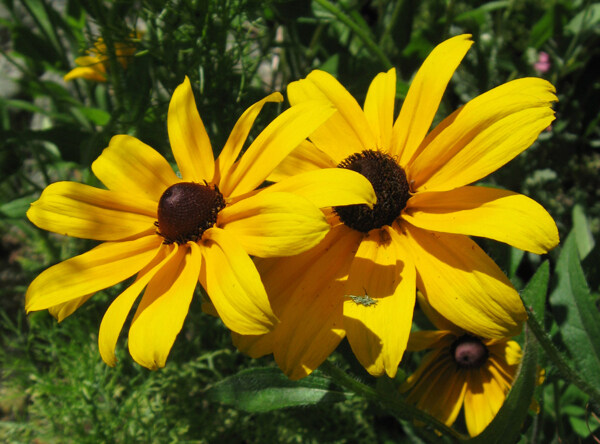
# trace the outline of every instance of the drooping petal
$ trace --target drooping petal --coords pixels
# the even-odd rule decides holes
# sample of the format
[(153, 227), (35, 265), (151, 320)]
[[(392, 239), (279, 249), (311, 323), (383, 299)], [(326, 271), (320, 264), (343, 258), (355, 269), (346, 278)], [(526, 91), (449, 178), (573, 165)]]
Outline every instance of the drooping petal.
[(464, 401), (465, 422), (470, 436), (475, 436), (481, 433), (493, 419), (504, 401), (505, 397), (504, 393), (484, 366), (477, 370), (471, 370), (467, 381), (468, 387)]
[(497, 266), (478, 245), (466, 236), (426, 231), (403, 222), (402, 228), (410, 247), (417, 268), (419, 289), (432, 307), (451, 322), (477, 336), (488, 338), (499, 338), (517, 335), (526, 316), (520, 297), (508, 279)]
[[(266, 272), (259, 263), (261, 274), (264, 278), (270, 295), (276, 295), (276, 289), (284, 288), (282, 299), (276, 312), (281, 321), (274, 331), (274, 357), (279, 366), (288, 377), (295, 380), (307, 376), (323, 362), (337, 346), (344, 336), (343, 313), (344, 290), (345, 282), (354, 253), (363, 235), (341, 224), (333, 228), (328, 235), (318, 246), (302, 255), (283, 259)], [(292, 281), (285, 287), (285, 277), (288, 273), (292, 275)], [(274, 263), (273, 259), (264, 262)]]
[(364, 175), (348, 169), (334, 168), (326, 168), (302, 173), (292, 176), (264, 189), (262, 193), (282, 192), (291, 193), (307, 198), (318, 208), (333, 206), (360, 204), (365, 204), (372, 208), (377, 199), (371, 183)]
[(419, 306), (426, 316), (438, 330), (445, 330), (457, 336), (464, 334), (464, 330), (458, 327), (437, 312), (427, 301), (427, 300), (420, 291), (417, 291), (417, 299)]
[(162, 265), (150, 281), (134, 316), (129, 332), (128, 346), (132, 358), (141, 365), (152, 370), (163, 367), (174, 342), (182, 327), (190, 305), (202, 266), (202, 256), (199, 250), (192, 248), (197, 244), (190, 243), (186, 246), (180, 246), (172, 257)]
[(306, 198), (290, 193), (270, 192), (272, 193), (259, 192), (259, 193), (239, 201), (223, 209), (219, 214), (217, 225), (231, 235), (248, 254), (259, 257), (290, 256), (307, 250), (323, 239), (330, 227), (323, 214)]
[(289, 154), (275, 169), (266, 180), (273, 182), (278, 182), (288, 177), (305, 172), (326, 168), (333, 168), (338, 165), (330, 156), (318, 148), (312, 143), (308, 141), (304, 141)]
[(307, 136), (329, 118), (335, 111), (328, 102), (321, 101), (308, 101), (284, 111), (261, 132), (242, 156), (229, 171), (227, 176), (221, 178), (219, 186), (223, 194), (230, 197), (244, 194), (253, 190), (259, 186), (283, 160), (286, 156), (305, 140)]
[(69, 81), (78, 78), (83, 78), (89, 80), (100, 82), (106, 82), (107, 80), (106, 75), (104, 70), (101, 70), (94, 67), (76, 67), (63, 76), (63, 81)]
[(130, 241), (122, 242), (106, 242), (85, 253), (62, 262), (49, 268), (43, 272), (32, 282), (27, 291), (25, 307), (27, 312), (41, 310), (70, 301), (112, 286), (128, 278), (136, 273), (149, 263), (156, 253), (162, 239), (154, 234)]
[(97, 178), (110, 190), (132, 194), (158, 202), (166, 189), (172, 185), (180, 181), (165, 158), (152, 148), (133, 137), (125, 135), (117, 135), (112, 138), (108, 146), (92, 164), (92, 169)]
[(57, 233), (74, 237), (98, 240), (117, 240), (136, 235), (152, 228), (156, 219), (157, 203), (147, 199), (125, 193), (99, 189), (86, 185), (74, 182), (57, 182), (46, 187), (39, 199), (32, 203), (27, 215), (30, 221), (40, 228)]
[(444, 191), (466, 185), (484, 177), (507, 163), (533, 143), (541, 131), (548, 127), (555, 117), (550, 104), (556, 100), (554, 87), (547, 81), (535, 78), (525, 78), (512, 81), (491, 90), (472, 100), (441, 122), (422, 144), (421, 149), (409, 167), (410, 180), (414, 180), (413, 189), (417, 191)]
[(436, 330), (432, 331), (426, 330), (415, 331), (410, 334), (409, 340), (407, 346), (407, 351), (420, 351), (431, 348), (439, 348), (452, 342), (453, 334), (452, 332), (445, 330)]
[(371, 230), (361, 243), (352, 263), (346, 287), (346, 295), (362, 296), (367, 295), (377, 303), (371, 305), (360, 303), (349, 297), (344, 301), (344, 325), (349, 342), (355, 355), (368, 372), (376, 376), (386, 373), (389, 377), (393, 378), (406, 348), (411, 328), (416, 294), (416, 278), (415, 269), (409, 254), (403, 246), (404, 241), (392, 228), (387, 226), (381, 229)]
[(410, 199), (402, 217), (413, 225), (427, 230), (486, 237), (503, 242), (518, 248), (538, 254), (546, 253), (557, 245), (559, 241), (557, 228), (552, 218), (541, 205), (526, 196), (505, 190), (471, 186), (467, 186), (444, 192), (436, 192), (418, 193)]
[(372, 82), (367, 93), (364, 105), (364, 114), (371, 127), (377, 141), (377, 148), (381, 151), (388, 152), (391, 147), (391, 143), (394, 112), (394, 107), (396, 88), (396, 73), (394, 67), (387, 72), (378, 74)]
[(73, 313), (95, 294), (93, 293), (80, 297), (48, 308), (49, 313), (55, 318), (56, 318), (58, 322), (62, 322), (65, 318), (69, 316)]
[(404, 167), (411, 159), (428, 132), (436, 113), (447, 85), (453, 74), (473, 42), (470, 39), (470, 35), (460, 35), (449, 39), (435, 47), (418, 71), (410, 86), (399, 115), (393, 127), (391, 147), (391, 154), (399, 157), (399, 164)]
[(171, 99), (168, 112), (168, 131), (171, 148), (184, 181), (192, 181), (198, 183), (211, 182), (215, 173), (214, 162), (214, 156), (209, 138), (197, 109), (190, 82), (186, 75), (184, 82), (177, 87)]
[[(215, 163), (216, 167), (216, 171), (219, 177), (225, 177), (239, 155), (248, 136), (250, 129), (265, 103), (270, 102), (283, 102), (283, 97), (279, 92), (275, 92), (256, 103), (246, 110), (238, 120), (230, 134), (230, 135)], [(215, 178), (215, 182), (219, 182), (218, 178)]]
[(105, 313), (100, 326), (98, 338), (99, 351), (103, 360), (108, 366), (116, 366), (115, 348), (117, 341), (126, 319), (135, 301), (141, 292), (148, 283), (165, 264), (171, 259), (178, 249), (176, 243), (169, 246), (162, 245), (151, 262), (139, 272), (135, 281), (113, 301)]
[(273, 341), (274, 343), (274, 331), (268, 332), (270, 333), (259, 335), (242, 335), (231, 331), (232, 341), (233, 345), (240, 351), (255, 359), (272, 353), (274, 348)]
[(311, 133), (310, 138), (318, 148), (322, 150), (332, 157), (337, 164), (351, 154), (375, 147), (376, 139), (369, 124), (359, 104), (345, 88), (331, 75), (323, 71), (315, 70), (304, 79), (289, 84), (287, 90), (288, 98), (293, 108), (309, 100), (319, 99), (328, 101), (336, 107), (337, 111), (326, 123)]
[(240, 334), (256, 335), (270, 332), (278, 321), (273, 313), (265, 290), (255, 266), (245, 250), (241, 247), (236, 238), (224, 230), (214, 227), (204, 233), (205, 242), (200, 247), (206, 262), (206, 271), (200, 275), (200, 280), (222, 320), (229, 329)]

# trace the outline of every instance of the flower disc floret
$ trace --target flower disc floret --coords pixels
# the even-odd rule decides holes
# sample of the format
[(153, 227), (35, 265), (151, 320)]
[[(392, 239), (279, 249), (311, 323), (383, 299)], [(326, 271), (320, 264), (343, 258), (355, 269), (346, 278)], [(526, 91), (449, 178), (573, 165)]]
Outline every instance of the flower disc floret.
[(489, 352), (485, 344), (477, 337), (469, 335), (463, 335), (456, 339), (450, 347), (450, 353), (452, 358), (459, 368), (463, 368), (467, 369), (471, 368), (476, 369), (482, 367), (489, 357)]
[(374, 150), (363, 150), (362, 152), (353, 154), (342, 161), (337, 167), (353, 170), (361, 174), (370, 181), (377, 196), (377, 202), (372, 209), (363, 204), (343, 206), (338, 206), (334, 208), (343, 223), (349, 227), (361, 232), (366, 233), (373, 229), (380, 228), (386, 225), (391, 225), (400, 215), (410, 197), (409, 188), (405, 172), (390, 155)]
[(158, 208), (158, 221), (156, 225), (158, 229), (158, 234), (162, 236), (165, 244), (177, 243), (184, 244), (189, 241), (195, 242), (200, 239), (205, 231), (216, 223), (219, 211), (225, 207), (224, 197), (216, 186), (204, 185), (191, 182), (181, 182), (167, 188), (160, 198)]

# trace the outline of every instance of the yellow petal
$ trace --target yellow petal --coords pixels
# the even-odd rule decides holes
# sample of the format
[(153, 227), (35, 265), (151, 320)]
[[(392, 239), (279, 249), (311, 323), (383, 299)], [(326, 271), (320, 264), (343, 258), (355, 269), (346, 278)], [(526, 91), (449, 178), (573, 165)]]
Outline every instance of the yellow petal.
[(177, 243), (169, 246), (162, 245), (157, 254), (150, 263), (139, 272), (135, 281), (113, 301), (105, 313), (100, 326), (98, 338), (99, 351), (103, 360), (108, 366), (116, 366), (115, 348), (117, 341), (126, 319), (135, 301), (141, 292), (148, 283), (155, 275), (174, 255), (177, 251)]
[[(220, 177), (225, 177), (236, 160), (239, 155), (248, 136), (250, 129), (265, 103), (270, 102), (283, 102), (283, 97), (279, 92), (275, 92), (256, 103), (246, 110), (238, 120), (235, 125), (216, 162), (216, 169)], [(215, 182), (220, 182), (216, 177)]]
[[(76, 65), (83, 67), (92, 67), (100, 72), (105, 72), (105, 67), (103, 62), (109, 59), (105, 56), (100, 57), (95, 55), (85, 56), (77, 57), (74, 61)], [(106, 50), (100, 53), (105, 55)]]
[(375, 147), (376, 139), (368, 122), (359, 104), (345, 88), (331, 75), (323, 71), (315, 70), (309, 74), (306, 79), (290, 83), (287, 89), (288, 98), (293, 108), (309, 100), (325, 100), (333, 104), (337, 110), (326, 123), (311, 133), (310, 138), (318, 148), (324, 151), (334, 159), (336, 164), (350, 155), (365, 149), (371, 149)]
[(398, 117), (393, 127), (391, 155), (399, 156), (398, 163), (403, 166), (407, 165), (428, 132), (447, 85), (453, 74), (473, 42), (470, 39), (470, 35), (460, 35), (449, 39), (437, 46), (429, 55), (417, 73), (411, 84)]
[(434, 349), (424, 355), (416, 371), (410, 375), (406, 379), (399, 388), (400, 393), (404, 393), (411, 390), (407, 397), (407, 402), (414, 402), (422, 397), (423, 390), (431, 386), (432, 378), (439, 373), (439, 369), (446, 365), (449, 360), (447, 350), (441, 349)]
[(107, 80), (106, 75), (102, 69), (102, 71), (98, 69), (90, 67), (76, 67), (63, 76), (63, 81), (69, 81), (78, 78), (100, 82), (106, 82)]
[(337, 163), (327, 154), (322, 151), (309, 141), (303, 141), (300, 145), (293, 150), (276, 168), (269, 176), (267, 180), (273, 182), (278, 182), (288, 177), (298, 174), (319, 169), (336, 167)]
[(201, 247), (206, 263), (206, 272), (200, 275), (200, 280), (222, 320), (229, 329), (240, 334), (256, 335), (266, 333), (273, 329), (277, 321), (271, 309), (267, 295), (256, 268), (248, 255), (233, 236), (221, 229), (214, 227), (205, 232), (204, 236), (206, 240)]
[(171, 99), (168, 112), (168, 131), (171, 148), (184, 181), (190, 181), (201, 183), (205, 180), (211, 182), (214, 175), (214, 157), (210, 141), (197, 109), (189, 78), (186, 77), (183, 83), (177, 87)]
[(119, 135), (112, 138), (109, 145), (93, 163), (92, 168), (95, 175), (110, 190), (129, 193), (157, 202), (168, 187), (180, 181), (165, 158), (152, 148), (133, 137), (125, 135)]
[(290, 177), (263, 189), (262, 193), (283, 192), (296, 194), (307, 199), (319, 208), (344, 205), (365, 204), (372, 208), (377, 199), (371, 183), (365, 176), (352, 170), (337, 168), (327, 168), (301, 173)]
[(463, 330), (455, 325), (437, 312), (427, 301), (427, 300), (420, 291), (417, 291), (417, 299), (419, 306), (424, 313), (427, 317), (438, 330), (445, 330), (457, 336), (464, 334)]
[[(406, 348), (411, 327), (416, 295), (416, 277), (414, 265), (403, 246), (404, 241), (390, 226), (382, 229), (371, 230), (361, 243), (352, 263), (346, 287), (346, 299), (344, 303), (344, 324), (349, 342), (356, 357), (370, 374), (378, 376), (384, 373), (393, 378)], [(376, 303), (369, 305), (357, 302), (348, 295), (364, 297), (365, 293)]]
[(409, 168), (410, 179), (414, 180), (413, 189), (417, 191), (444, 191), (466, 185), (486, 176), (508, 162), (532, 144), (540, 133), (555, 119), (551, 104), (556, 99), (553, 86), (545, 80), (532, 78), (524, 78), (504, 84), (475, 98), (441, 122), (422, 144), (422, 151), (417, 154)]
[(86, 295), (48, 308), (49, 313), (55, 318), (56, 318), (58, 322), (62, 322), (65, 318), (69, 316), (73, 313), (80, 307), (89, 299), (95, 294), (91, 293)]
[(327, 102), (319, 101), (308, 101), (284, 111), (263, 130), (250, 146), (239, 161), (235, 164), (226, 177), (222, 177), (219, 184), (220, 189), (225, 196), (234, 196), (244, 194), (258, 187), (295, 147), (304, 141), (308, 135), (324, 122), (333, 114), (334, 110)]
[(505, 398), (504, 393), (486, 369), (484, 367), (470, 372), (470, 377), (467, 381), (468, 387), (465, 396), (464, 405), (465, 421), (470, 436), (475, 436), (481, 433), (493, 419), (503, 403)]
[(259, 193), (239, 201), (227, 207), (220, 212), (217, 224), (225, 230), (248, 254), (259, 257), (290, 256), (307, 250), (323, 239), (330, 227), (323, 214), (306, 198), (289, 193), (271, 193), (259, 192)]
[(488, 338), (501, 338), (518, 334), (526, 315), (521, 299), (510, 282), (498, 267), (477, 244), (466, 236), (425, 231), (406, 223), (401, 224), (414, 258), (419, 279), (418, 283), (419, 289), (432, 307), (451, 322), (477, 336)]
[(128, 346), (131, 355), (136, 362), (145, 367), (153, 370), (164, 366), (171, 348), (177, 336), (181, 330), (190, 305), (202, 266), (202, 256), (199, 251), (181, 245), (172, 258), (163, 265), (149, 282), (132, 321), (129, 333)]
[(57, 233), (75, 237), (98, 240), (117, 240), (136, 235), (153, 228), (153, 224), (156, 220), (157, 202), (135, 196), (126, 193), (99, 189), (83, 184), (72, 182), (57, 182), (46, 187), (39, 199), (32, 203), (27, 215), (30, 221), (40, 228)]
[(241, 335), (234, 332), (231, 333), (233, 345), (240, 351), (255, 359), (272, 353), (274, 347), (273, 343), (274, 335), (273, 331), (269, 333), (261, 335)]
[(556, 225), (551, 217), (542, 206), (526, 196), (504, 190), (481, 187), (467, 186), (445, 192), (436, 192), (418, 193), (410, 199), (402, 217), (413, 225), (427, 230), (486, 237), (503, 242), (518, 248), (538, 254), (546, 253), (560, 242)]
[(394, 67), (387, 72), (379, 74), (375, 77), (370, 86), (364, 104), (364, 113), (368, 121), (377, 140), (377, 148), (382, 151), (387, 152), (391, 149), (391, 144), (392, 132), (394, 113), (394, 107), (396, 88), (396, 73)]
[(274, 357), (279, 366), (288, 377), (295, 380), (305, 377), (320, 365), (333, 351), (345, 335), (342, 306), (344, 299), (345, 280), (355, 251), (363, 234), (340, 224), (332, 229), (330, 233), (317, 247), (297, 257), (281, 259), (281, 265), (277, 264), (267, 271), (260, 269), (270, 294), (275, 294), (274, 289), (282, 288), (287, 276), (291, 276), (288, 286), (283, 292), (285, 305), (277, 313), (281, 321), (274, 331)]
[(438, 348), (449, 345), (453, 340), (454, 336), (453, 332), (445, 330), (439, 330), (429, 331), (424, 330), (420, 331), (415, 331), (410, 334), (409, 340), (407, 346), (407, 351), (421, 351), (430, 348)]
[(30, 285), (26, 294), (26, 312), (41, 310), (67, 302), (115, 285), (133, 275), (143, 268), (154, 256), (162, 241), (160, 237), (152, 235), (131, 241), (121, 242), (106, 242), (83, 254), (67, 260), (51, 267), (40, 274)]

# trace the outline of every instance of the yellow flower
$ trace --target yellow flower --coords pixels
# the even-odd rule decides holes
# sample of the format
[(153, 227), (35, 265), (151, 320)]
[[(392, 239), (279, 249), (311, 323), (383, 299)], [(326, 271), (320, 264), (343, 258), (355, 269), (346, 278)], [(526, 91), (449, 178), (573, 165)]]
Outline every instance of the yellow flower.
[[(107, 70), (109, 67), (109, 60), (107, 48), (102, 38), (98, 38), (92, 47), (86, 51), (87, 55), (76, 58), (74, 63), (78, 66), (67, 73), (63, 78), (66, 82), (76, 78), (82, 78), (99, 82), (107, 82)], [(126, 68), (129, 60), (135, 52), (136, 46), (131, 40), (127, 42), (115, 42), (115, 53), (118, 61), (124, 69)], [(138, 39), (142, 36), (138, 33), (133, 36)]]
[(395, 69), (377, 75), (369, 87), (363, 109), (341, 84), (324, 71), (313, 71), (306, 78), (288, 85), (288, 96), (293, 108), (316, 98), (329, 100), (339, 111), (310, 136), (312, 143), (301, 144), (269, 178), (275, 182), (296, 174), (335, 166), (360, 172), (372, 182), (378, 199), (373, 211), (363, 206), (335, 207), (325, 213), (332, 228), (321, 244), (297, 257), (277, 261), (261, 260), (257, 264), (274, 310), (281, 322), (273, 333), (260, 337), (234, 337), (235, 346), (255, 357), (271, 352), (284, 372), (293, 379), (304, 377), (325, 360), (345, 335), (360, 363), (373, 375), (395, 375), (409, 337), (417, 286), (435, 309), (460, 327), (482, 337), (500, 338), (516, 334), (527, 317), (518, 294), (501, 270), (468, 235), (488, 237), (534, 253), (544, 253), (558, 244), (558, 233), (554, 221), (540, 205), (525, 196), (504, 190), (467, 185), (496, 170), (531, 145), (541, 131), (555, 118), (550, 104), (556, 100), (553, 86), (543, 79), (527, 78), (511, 81), (481, 95), (461, 107), (428, 132), (448, 82), (472, 43), (467, 34), (444, 41), (432, 51), (414, 78), (397, 119), (393, 122), (396, 85)]
[(410, 376), (400, 388), (401, 392), (409, 392), (407, 400), (449, 426), (453, 425), (463, 405), (467, 430), (471, 437), (482, 432), (493, 419), (501, 407), (509, 390), (513, 384), (522, 353), (519, 344), (507, 338), (497, 339), (487, 339), (472, 335), (448, 322), (422, 302), (421, 306), (438, 330), (432, 331), (418, 331), (411, 334), (407, 350), (414, 351), (434, 349), (424, 356), (417, 370)]
[[(38, 227), (57, 233), (105, 242), (90, 251), (49, 268), (32, 281), (26, 295), (27, 312), (48, 309), (60, 321), (72, 313), (96, 292), (137, 274), (135, 281), (113, 301), (104, 316), (99, 330), (99, 350), (108, 365), (115, 365), (115, 345), (126, 318), (141, 291), (146, 289), (133, 318), (129, 332), (129, 351), (138, 363), (152, 369), (164, 366), (171, 347), (184, 322), (198, 279), (206, 291), (225, 325), (237, 333), (256, 334), (268, 332), (277, 322), (256, 269), (249, 255), (271, 257), (297, 254), (315, 246), (330, 229), (318, 205), (335, 205), (336, 201), (354, 201), (372, 205), (376, 199), (371, 185), (359, 174), (341, 176), (331, 169), (323, 175), (305, 175), (303, 186), (298, 186), (295, 180), (282, 182), (275, 187), (254, 191), (286, 155), (335, 111), (327, 104), (312, 103), (284, 111), (256, 138), (241, 158), (236, 161), (255, 119), (265, 103), (283, 101), (281, 94), (274, 93), (250, 107), (238, 120), (218, 159), (214, 160), (211, 144), (196, 106), (188, 78), (173, 93), (168, 112), (168, 130), (171, 147), (181, 175), (177, 176), (167, 161), (155, 150), (132, 136), (116, 135), (92, 166), (93, 173), (109, 190), (100, 189), (74, 182), (60, 182), (49, 185), (27, 213), (29, 219)], [(332, 191), (314, 196), (323, 187)]]

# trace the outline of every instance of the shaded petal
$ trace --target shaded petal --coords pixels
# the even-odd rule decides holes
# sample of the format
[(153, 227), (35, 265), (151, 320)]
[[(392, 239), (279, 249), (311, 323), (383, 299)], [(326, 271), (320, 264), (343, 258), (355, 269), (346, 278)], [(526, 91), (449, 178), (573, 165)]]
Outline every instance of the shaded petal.
[(151, 229), (156, 221), (157, 203), (125, 193), (100, 189), (74, 182), (57, 182), (46, 187), (38, 200), (32, 203), (27, 213), (29, 220), (40, 228), (57, 233), (74, 237), (98, 240), (118, 240), (138, 234)]
[(420, 291), (417, 291), (417, 300), (421, 309), (432, 323), (438, 330), (445, 330), (457, 336), (464, 334), (464, 331), (458, 327), (441, 315), (434, 309), (429, 304), (426, 299)]
[(55, 318), (56, 318), (58, 322), (62, 322), (65, 318), (69, 316), (73, 313), (96, 293), (91, 293), (84, 296), (48, 308), (49, 313)]
[(206, 262), (206, 271), (200, 275), (200, 280), (211, 300), (221, 319), (230, 330), (240, 334), (256, 335), (266, 333), (273, 329), (277, 321), (271, 309), (267, 295), (259, 275), (253, 262), (234, 236), (221, 229), (213, 227), (204, 233), (205, 242), (200, 247)]
[(89, 80), (100, 82), (106, 82), (107, 80), (105, 72), (103, 69), (99, 69), (95, 67), (76, 67), (63, 76), (63, 81), (69, 81), (78, 78), (83, 78)]
[(403, 246), (404, 242), (394, 229), (387, 227), (371, 230), (361, 243), (352, 263), (346, 287), (346, 295), (369, 295), (377, 303), (365, 306), (347, 297), (344, 303), (344, 324), (349, 342), (356, 357), (370, 374), (378, 376), (385, 372), (391, 379), (395, 376), (398, 366), (406, 348), (411, 327), (416, 295), (416, 275), (414, 266), (408, 253)]
[(306, 198), (290, 193), (266, 192), (261, 192), (228, 206), (219, 213), (217, 225), (225, 230), (248, 254), (259, 257), (290, 256), (307, 250), (323, 239), (330, 227), (321, 211)]
[(243, 335), (233, 332), (231, 333), (233, 345), (240, 351), (255, 359), (272, 353), (274, 346), (274, 331), (261, 335)]
[(151, 235), (130, 241), (120, 242), (106, 242), (85, 253), (57, 264), (42, 272), (31, 284), (27, 290), (25, 307), (28, 312), (46, 309), (85, 296), (116, 284), (135, 274), (151, 261), (162, 242), (161, 238), (155, 235)]
[(411, 198), (402, 218), (420, 228), (428, 230), (485, 237), (507, 243), (515, 247), (538, 254), (546, 253), (557, 245), (559, 240), (557, 227), (552, 218), (542, 206), (526, 196), (505, 190), (480, 187), (469, 186), (443, 192), (418, 193)]
[(419, 289), (432, 307), (451, 322), (477, 336), (488, 338), (500, 338), (517, 335), (520, 331), (522, 322), (527, 318), (520, 297), (510, 282), (498, 267), (477, 244), (466, 236), (425, 231), (406, 223), (402, 225), (414, 259), (419, 279), (418, 283)]
[(263, 189), (262, 193), (281, 192), (292, 193), (306, 198), (314, 205), (319, 208), (344, 205), (365, 204), (372, 208), (377, 199), (371, 183), (364, 175), (348, 169), (334, 168), (326, 168), (297, 174)]
[(318, 99), (327, 101), (333, 104), (337, 111), (325, 124), (310, 134), (310, 139), (321, 149), (331, 156), (337, 163), (352, 154), (367, 149), (373, 149), (376, 145), (376, 138), (359, 104), (345, 88), (332, 76), (324, 71), (314, 70), (304, 79), (289, 84), (287, 90), (288, 98), (292, 107), (298, 106), (308, 100)]
[(166, 189), (172, 185), (181, 181), (176, 175), (166, 159), (154, 149), (133, 137), (125, 135), (117, 135), (112, 138), (108, 146), (92, 164), (92, 169), (97, 178), (110, 190), (132, 194), (158, 202)]
[(291, 152), (306, 139), (306, 137), (327, 120), (336, 111), (325, 101), (308, 101), (284, 111), (263, 130), (246, 151), (230, 170), (227, 176), (221, 178), (219, 186), (223, 194), (230, 197), (243, 194), (253, 190), (260, 185), (283, 160)]
[(283, 102), (283, 97), (279, 92), (275, 92), (256, 103), (246, 110), (238, 120), (230, 134), (230, 135), (215, 163), (216, 167), (216, 171), (219, 176), (214, 182), (219, 183), (219, 177), (225, 177), (236, 160), (239, 155), (248, 136), (250, 130), (265, 103), (270, 102)]
[[(285, 258), (281, 260), (282, 264), (274, 267), (265, 274), (261, 268), (261, 273), (265, 278), (270, 295), (275, 295), (274, 289), (282, 287), (288, 274), (293, 276), (288, 289), (284, 294), (285, 299), (281, 314), (277, 313), (281, 321), (274, 331), (274, 357), (279, 366), (288, 377), (295, 380), (306, 376), (319, 366), (335, 349), (344, 336), (343, 306), (345, 281), (355, 251), (363, 234), (340, 224), (332, 229), (329, 235), (318, 246), (301, 256), (301, 260), (294, 258)], [(299, 274), (293, 266), (300, 267)]]
[(156, 274), (173, 256), (177, 252), (178, 248), (177, 244), (173, 244), (169, 246), (162, 245), (151, 262), (139, 272), (135, 282), (119, 295), (111, 304), (105, 313), (100, 326), (98, 338), (99, 351), (103, 360), (108, 366), (116, 366), (115, 348), (118, 338), (128, 315), (135, 301), (141, 292), (148, 283)]
[(327, 154), (319, 149), (312, 143), (308, 141), (303, 141), (300, 145), (293, 150), (275, 169), (266, 180), (273, 182), (278, 182), (288, 177), (298, 174), (319, 169), (336, 167), (337, 163)]
[(412, 389), (412, 391), (408, 394), (407, 399), (408, 402), (414, 402), (420, 398), (424, 391), (426, 389), (430, 386), (429, 382), (433, 382), (434, 375), (439, 374), (438, 370), (448, 363), (447, 351), (442, 349), (434, 349), (423, 356), (423, 357), (416, 371), (410, 375), (406, 379), (399, 388), (400, 393), (404, 393)]
[(396, 90), (396, 73), (394, 67), (385, 73), (379, 73), (374, 79), (370, 85), (364, 104), (364, 114), (371, 127), (377, 141), (377, 148), (381, 151), (388, 152), (391, 146), (392, 132), (394, 113), (394, 106)]
[(437, 111), (447, 85), (453, 74), (473, 42), (470, 39), (470, 35), (466, 34), (453, 37), (436, 46), (423, 63), (412, 81), (398, 117), (393, 127), (391, 147), (391, 155), (399, 157), (398, 161), (399, 165), (404, 166), (408, 164), (428, 132)]
[(182, 327), (190, 305), (198, 280), (202, 264), (202, 255), (199, 250), (192, 248), (197, 245), (189, 242), (186, 247), (180, 245), (175, 253), (156, 273), (150, 280), (132, 321), (129, 333), (128, 345), (130, 353), (134, 360), (143, 366), (152, 370), (163, 367), (174, 342)]
[(505, 395), (497, 383), (491, 376), (484, 366), (477, 370), (471, 370), (469, 377), (467, 381), (468, 387), (465, 397), (464, 404), (465, 421), (470, 436), (475, 436), (482, 432), (493, 419), (504, 402)]
[(415, 331), (410, 334), (409, 340), (407, 346), (407, 351), (420, 351), (431, 348), (438, 348), (450, 345), (455, 338), (454, 333), (450, 331), (444, 330), (427, 331), (423, 330), (424, 331)]
[(197, 109), (190, 82), (187, 75), (184, 82), (177, 87), (171, 99), (168, 112), (168, 132), (171, 148), (183, 180), (201, 183), (205, 180), (211, 183), (215, 170), (213, 153), (209, 138)]
[(444, 191), (466, 185), (486, 176), (511, 160), (533, 143), (541, 131), (548, 127), (555, 117), (550, 104), (556, 100), (554, 87), (547, 81), (535, 78), (526, 78), (512, 81), (491, 90), (472, 100), (441, 122), (423, 143), (421, 151), (409, 167), (409, 177), (414, 180), (413, 191)]

